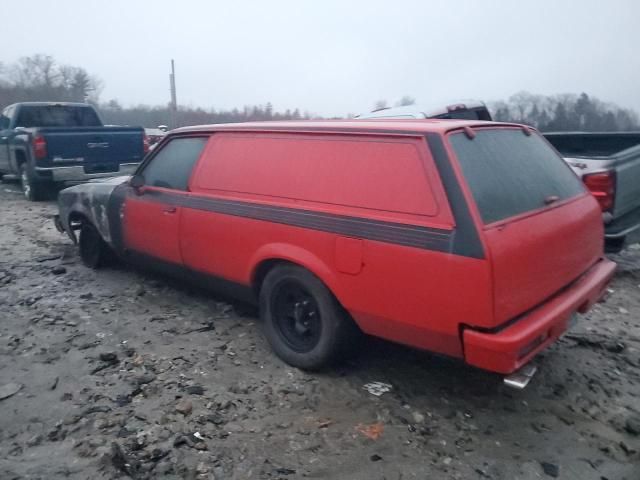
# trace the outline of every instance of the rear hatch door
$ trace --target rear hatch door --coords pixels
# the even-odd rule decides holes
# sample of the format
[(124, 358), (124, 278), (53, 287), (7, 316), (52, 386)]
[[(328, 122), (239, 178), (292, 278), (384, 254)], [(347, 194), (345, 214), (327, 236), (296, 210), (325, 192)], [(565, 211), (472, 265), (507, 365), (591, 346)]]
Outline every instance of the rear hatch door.
[(603, 230), (600, 211), (596, 202), (586, 191), (582, 183), (561, 158), (538, 134), (519, 128), (500, 127), (476, 129), (474, 139), (461, 132), (452, 133), (449, 139), (482, 220), (487, 252), (492, 265), (495, 325), (499, 325), (524, 313), (557, 293), (577, 279), (601, 257), (603, 248)]

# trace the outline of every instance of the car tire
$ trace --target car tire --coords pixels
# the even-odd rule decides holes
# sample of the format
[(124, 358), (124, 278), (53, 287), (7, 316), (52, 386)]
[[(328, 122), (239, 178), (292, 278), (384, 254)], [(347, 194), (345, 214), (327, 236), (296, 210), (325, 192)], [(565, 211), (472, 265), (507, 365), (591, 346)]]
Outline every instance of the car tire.
[(22, 191), (26, 199), (30, 201), (39, 201), (45, 199), (46, 195), (46, 190), (45, 185), (35, 180), (29, 170), (27, 163), (22, 163), (19, 168), (20, 172), (20, 183)]
[(93, 269), (97, 269), (106, 266), (112, 262), (113, 258), (113, 253), (111, 249), (102, 238), (100, 234), (94, 226), (87, 222), (83, 222), (80, 230), (79, 241), (79, 251), (81, 259), (84, 265)]
[(624, 247), (626, 240), (626, 236), (624, 236), (619, 238), (615, 238), (605, 239), (605, 253), (618, 253), (622, 251)]
[(293, 265), (279, 265), (267, 273), (260, 290), (260, 312), (266, 337), (276, 355), (290, 365), (305, 370), (317, 370), (334, 363), (342, 358), (356, 345), (360, 332), (356, 325), (335, 297), (319, 278), (303, 268)]

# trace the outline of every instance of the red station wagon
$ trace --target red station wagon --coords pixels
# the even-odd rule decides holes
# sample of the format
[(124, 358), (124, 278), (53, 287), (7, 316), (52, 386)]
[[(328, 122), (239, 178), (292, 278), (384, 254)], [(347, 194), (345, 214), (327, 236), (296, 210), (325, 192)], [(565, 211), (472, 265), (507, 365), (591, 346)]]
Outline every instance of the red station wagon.
[(86, 264), (97, 268), (113, 250), (124, 258), (188, 276), (245, 299), (258, 300), (268, 340), (276, 354), (293, 366), (313, 370), (332, 362), (353, 345), (354, 336), (361, 332), (461, 359), (471, 365), (506, 375), (518, 370), (563, 333), (576, 312), (585, 312), (602, 297), (616, 265), (603, 257), (603, 228), (598, 204), (555, 151), (534, 129), (520, 125), (474, 121), (438, 120), (351, 121), (249, 123), (182, 128), (171, 132), (132, 176), (67, 188), (60, 193), (58, 227), (75, 239), (78, 228), (81, 257)]

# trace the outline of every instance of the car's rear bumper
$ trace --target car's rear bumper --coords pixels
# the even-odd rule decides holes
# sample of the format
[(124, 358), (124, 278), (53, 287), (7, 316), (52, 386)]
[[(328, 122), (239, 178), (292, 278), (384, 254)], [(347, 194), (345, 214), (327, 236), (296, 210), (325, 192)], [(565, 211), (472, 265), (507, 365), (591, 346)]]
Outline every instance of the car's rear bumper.
[(58, 167), (36, 167), (35, 171), (38, 176), (46, 178), (56, 182), (74, 182), (79, 183), (88, 181), (94, 179), (106, 178), (120, 176), (133, 175), (139, 164), (137, 163), (124, 163), (119, 165), (119, 170), (112, 172), (86, 173), (84, 167), (81, 165)]
[(555, 341), (567, 330), (569, 322), (575, 312), (585, 313), (592, 305), (602, 298), (616, 268), (616, 263), (603, 258), (568, 288), (507, 327), (496, 332), (475, 330), (471, 328), (464, 328), (463, 333), (464, 356), (467, 363), (480, 368), (504, 374), (511, 373), (530, 361), (535, 355)]

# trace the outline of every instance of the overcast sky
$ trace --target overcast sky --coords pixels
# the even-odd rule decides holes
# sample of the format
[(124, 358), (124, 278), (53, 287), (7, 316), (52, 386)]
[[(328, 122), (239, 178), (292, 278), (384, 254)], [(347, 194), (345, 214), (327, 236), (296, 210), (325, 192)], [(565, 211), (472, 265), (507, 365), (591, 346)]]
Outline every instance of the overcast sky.
[(101, 100), (117, 99), (125, 105), (167, 103), (169, 95), (168, 78), (171, 57), (176, 60), (178, 103), (202, 107), (229, 108), (272, 102), (276, 110), (299, 108), (323, 115), (342, 115), (370, 110), (376, 100), (385, 99), (392, 103), (406, 94), (428, 104), (458, 98), (501, 99), (521, 90), (544, 94), (584, 91), (605, 100), (640, 111), (640, 1), (523, 1), (329, 0), (208, 1), (182, 0), (32, 0), (28, 2), (2, 1), (0, 61), (8, 64), (22, 56), (40, 53), (52, 55), (60, 62), (83, 67), (105, 82)]

